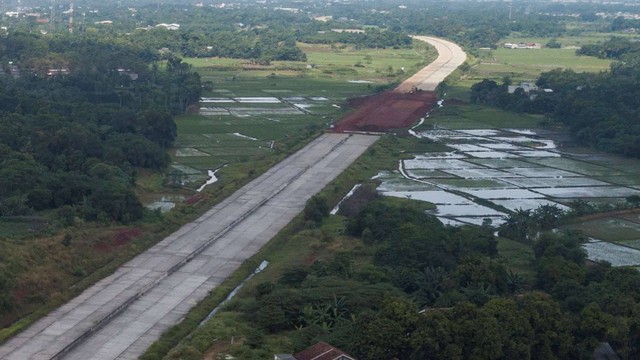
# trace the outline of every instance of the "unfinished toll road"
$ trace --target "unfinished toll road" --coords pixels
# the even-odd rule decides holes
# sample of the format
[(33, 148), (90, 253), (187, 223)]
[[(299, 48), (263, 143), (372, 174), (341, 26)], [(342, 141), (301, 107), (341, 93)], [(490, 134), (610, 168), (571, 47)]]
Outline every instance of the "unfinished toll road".
[(178, 322), (192, 307), (238, 268), (241, 263), (253, 255), (300, 212), (309, 198), (318, 192), (346, 168), (378, 138), (373, 136), (338, 134), (324, 134), (236, 192), (193, 222), (186, 225), (159, 243), (122, 266), (115, 273), (100, 281), (69, 302), (38, 321), (0, 347), (0, 358), (8, 360), (47, 359), (136, 359), (167, 329)]
[(381, 132), (393, 129), (407, 128), (434, 107), (438, 99), (434, 91), (442, 81), (466, 61), (466, 54), (459, 46), (447, 40), (425, 36), (411, 36), (416, 40), (426, 42), (435, 47), (438, 53), (437, 59), (398, 85), (394, 90), (351, 100), (351, 107), (357, 109), (338, 122), (333, 129), (337, 132), (361, 131), (368, 132)]

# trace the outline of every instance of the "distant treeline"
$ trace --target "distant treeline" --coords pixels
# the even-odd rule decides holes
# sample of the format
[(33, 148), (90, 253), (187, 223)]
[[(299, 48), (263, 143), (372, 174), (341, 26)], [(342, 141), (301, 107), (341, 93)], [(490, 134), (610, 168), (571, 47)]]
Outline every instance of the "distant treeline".
[(176, 127), (171, 114), (183, 112), (188, 105), (199, 100), (201, 88), (199, 76), (177, 58), (160, 59), (154, 52), (128, 45), (118, 45), (93, 37), (66, 37), (46, 38), (25, 33), (16, 33), (0, 38), (0, 56), (3, 60), (4, 73), (0, 78), (0, 200), (0, 216), (27, 215), (36, 210), (58, 209), (62, 222), (72, 222), (76, 215), (89, 220), (120, 221), (125, 222), (140, 219), (143, 215), (143, 208), (133, 191), (136, 168), (162, 169), (170, 163), (167, 151), (176, 136)]
[(552, 94), (541, 91), (527, 94), (519, 88), (512, 94), (507, 93), (508, 80), (500, 84), (486, 79), (472, 86), (472, 101), (497, 106), (510, 111), (546, 114), (546, 125), (557, 122), (568, 126), (574, 136), (585, 144), (606, 151), (640, 158), (640, 44), (621, 38), (614, 38), (601, 44), (584, 46), (577, 53), (619, 60), (612, 64), (610, 72), (596, 73), (576, 73), (571, 70), (554, 70), (542, 74), (535, 84), (541, 88), (553, 89)]

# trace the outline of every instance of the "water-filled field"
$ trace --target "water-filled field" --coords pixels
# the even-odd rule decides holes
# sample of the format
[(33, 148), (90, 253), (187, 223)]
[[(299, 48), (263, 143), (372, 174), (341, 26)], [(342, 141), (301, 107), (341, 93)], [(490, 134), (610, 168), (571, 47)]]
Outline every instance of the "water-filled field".
[[(572, 146), (568, 152), (564, 150), (563, 136), (546, 131), (527, 129), (471, 129), (455, 130), (440, 128), (415, 132), (415, 136), (432, 140), (447, 145), (452, 151), (420, 154), (411, 159), (399, 160), (398, 171), (381, 173), (377, 178), (381, 181), (378, 190), (385, 195), (427, 201), (437, 205), (432, 213), (444, 223), (452, 225), (489, 223), (495, 226), (500, 224), (508, 213), (521, 209), (535, 209), (542, 205), (554, 205), (564, 210), (569, 210), (574, 201), (624, 202), (626, 197), (640, 194), (640, 172), (638, 166), (627, 159), (585, 151), (578, 151)], [(591, 259), (608, 261), (615, 265), (640, 265), (640, 250), (636, 249), (640, 238), (640, 218), (629, 215), (629, 219), (606, 218), (583, 224), (576, 224), (570, 228), (583, 230), (594, 241), (584, 246)], [(625, 178), (626, 182), (608, 181), (607, 173), (616, 179)]]

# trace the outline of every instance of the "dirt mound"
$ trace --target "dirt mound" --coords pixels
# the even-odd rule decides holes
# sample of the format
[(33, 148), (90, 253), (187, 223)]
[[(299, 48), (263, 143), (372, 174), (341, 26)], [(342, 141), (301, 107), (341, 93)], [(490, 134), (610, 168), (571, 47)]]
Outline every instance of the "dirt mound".
[(363, 131), (382, 132), (391, 129), (395, 129), (408, 128), (421, 117), (422, 117), (437, 103), (437, 98), (435, 92), (425, 91), (420, 91), (413, 93), (406, 93), (391, 91), (360, 98), (351, 99), (349, 106), (357, 109), (339, 121), (334, 128), (336, 132), (355, 131)]

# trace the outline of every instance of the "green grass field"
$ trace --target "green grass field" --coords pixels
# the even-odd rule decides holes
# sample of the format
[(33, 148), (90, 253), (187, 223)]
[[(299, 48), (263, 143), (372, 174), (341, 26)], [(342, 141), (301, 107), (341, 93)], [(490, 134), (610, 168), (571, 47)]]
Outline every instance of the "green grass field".
[(513, 127), (522, 128), (536, 128), (542, 119), (541, 116), (519, 113), (515, 113), (485, 106), (468, 104), (463, 105), (445, 106), (434, 111), (429, 118), (418, 130), (432, 129), (434, 126), (438, 126), (451, 129), (474, 129), (507, 128)]
[(556, 39), (563, 47), (559, 49), (544, 48), (540, 49), (506, 49), (501, 46), (505, 43), (533, 42), (544, 45), (552, 38), (543, 38), (521, 37), (516, 34), (501, 41), (497, 49), (474, 49), (476, 56), (469, 59), (470, 69), (458, 79), (452, 80), (450, 86), (447, 90), (447, 97), (460, 99), (464, 101), (469, 101), (469, 90), (472, 85), (486, 78), (494, 80), (500, 83), (505, 76), (510, 77), (515, 84), (524, 81), (535, 81), (541, 73), (558, 68), (571, 69), (577, 72), (597, 72), (609, 70), (611, 61), (588, 56), (578, 56), (574, 53), (581, 45), (601, 42), (619, 34), (589, 32), (576, 36), (565, 36)]
[(495, 50), (488, 50), (479, 52), (482, 56), (479, 63), (474, 68), (475, 76), (497, 78), (501, 78), (507, 75), (511, 76), (514, 80), (533, 80), (542, 72), (549, 71), (558, 68), (570, 68), (577, 72), (597, 72), (609, 69), (611, 61), (587, 56), (577, 56), (574, 49), (550, 49), (546, 48), (538, 49), (513, 49), (499, 48)]
[(599, 219), (578, 223), (567, 226), (568, 229), (579, 230), (588, 236), (605, 241), (613, 242), (640, 239), (640, 224), (631, 222), (615, 217), (609, 217), (607, 218)]
[[(343, 105), (348, 98), (378, 91), (399, 82), (436, 57), (435, 50), (419, 42), (412, 49), (356, 49), (352, 47), (339, 48), (328, 45), (299, 44), (308, 57), (308, 62), (295, 62), (277, 61), (265, 66), (251, 64), (249, 60), (216, 58), (184, 59), (199, 73), (206, 88), (203, 92), (204, 97), (222, 98), (232, 100), (239, 97), (277, 97), (283, 101), (275, 103), (241, 102), (201, 103), (202, 107), (218, 109), (210, 115), (189, 114), (177, 117), (178, 135), (172, 155), (173, 166), (169, 172), (169, 181), (178, 182), (189, 188), (197, 188), (206, 178), (207, 170), (216, 169), (225, 164), (232, 164), (218, 172), (220, 179), (237, 171), (235, 164), (248, 164), (255, 161), (264, 162), (290, 152), (294, 147), (310, 138), (348, 112)], [(186, 179), (192, 182), (183, 183)]]

